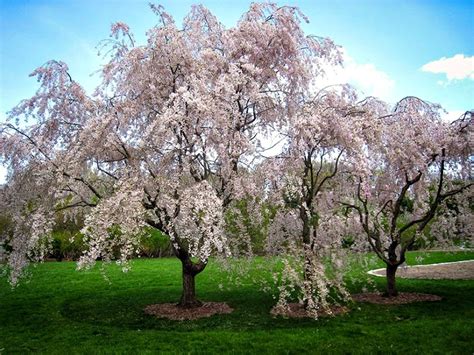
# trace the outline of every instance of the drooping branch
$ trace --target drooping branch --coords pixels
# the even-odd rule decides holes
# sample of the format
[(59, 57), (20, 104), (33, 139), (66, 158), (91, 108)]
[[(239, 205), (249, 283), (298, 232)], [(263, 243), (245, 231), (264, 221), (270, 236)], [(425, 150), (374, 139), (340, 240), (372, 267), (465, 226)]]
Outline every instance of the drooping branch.
[(335, 177), (338, 171), (338, 167), (340, 159), (345, 150), (344, 148), (341, 148), (339, 153), (336, 158), (334, 168), (332, 172), (328, 175), (323, 178), (317, 187), (314, 194), (316, 195), (321, 189), (325, 183), (326, 182), (331, 179)]
[(420, 180), (422, 176), (422, 172), (420, 170), (417, 175), (413, 179), (409, 179), (408, 175), (409, 174), (405, 173), (405, 184), (402, 188), (400, 193), (396, 201), (392, 211), (392, 215), (390, 233), (392, 240), (400, 234), (395, 235), (395, 231), (397, 227), (397, 221), (400, 216), (402, 203), (405, 197), (407, 192), (411, 186), (415, 184)]
[(11, 124), (6, 124), (6, 127), (12, 129), (19, 134), (27, 139), (34, 148), (54, 167), (56, 171), (60, 173), (64, 176), (70, 178), (83, 184), (98, 198), (102, 198), (102, 195), (98, 191), (98, 190), (82, 177), (76, 177), (69, 173), (62, 170), (57, 164), (39, 145), (30, 135)]

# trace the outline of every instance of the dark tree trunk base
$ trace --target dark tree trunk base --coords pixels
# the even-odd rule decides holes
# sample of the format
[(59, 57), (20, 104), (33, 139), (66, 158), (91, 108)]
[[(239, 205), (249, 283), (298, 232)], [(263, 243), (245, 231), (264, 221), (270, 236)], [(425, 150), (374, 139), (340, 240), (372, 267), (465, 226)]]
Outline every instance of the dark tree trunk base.
[(191, 301), (181, 301), (175, 305), (177, 306), (177, 307), (185, 309), (200, 308), (203, 304), (204, 303), (196, 299), (195, 299)]
[(386, 275), (387, 285), (385, 293), (382, 295), (385, 297), (394, 297), (398, 296), (398, 291), (396, 287), (396, 272), (398, 268), (398, 265), (392, 265), (388, 264), (386, 268)]
[(182, 261), (182, 275), (183, 285), (182, 294), (179, 302), (176, 306), (183, 309), (189, 309), (201, 307), (203, 303), (197, 299), (196, 295), (195, 286), (195, 277), (201, 270), (196, 270), (192, 262), (188, 259), (184, 260), (186, 261)]

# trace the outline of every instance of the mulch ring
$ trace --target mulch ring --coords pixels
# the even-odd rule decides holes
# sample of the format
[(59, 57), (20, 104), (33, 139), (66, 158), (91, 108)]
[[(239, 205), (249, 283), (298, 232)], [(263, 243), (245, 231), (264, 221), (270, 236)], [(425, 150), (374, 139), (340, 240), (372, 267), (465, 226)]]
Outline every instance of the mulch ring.
[[(277, 308), (273, 308), (270, 313), (274, 316), (281, 316), (285, 318), (314, 318), (314, 316), (312, 315), (305, 309), (303, 304), (297, 303), (288, 303), (288, 307), (285, 309)], [(342, 306), (336, 306), (334, 305), (330, 307), (329, 311), (325, 310), (319, 310), (317, 313), (318, 318), (325, 317), (334, 316), (347, 313), (349, 310), (349, 308)]]
[(176, 303), (155, 304), (147, 306), (144, 310), (146, 314), (152, 315), (158, 318), (166, 318), (172, 320), (193, 320), (206, 317), (209, 317), (216, 314), (229, 314), (234, 310), (225, 303), (213, 302), (204, 302), (201, 307), (189, 308), (184, 308), (178, 307)]
[(357, 302), (363, 302), (377, 304), (393, 305), (400, 304), (405, 304), (417, 302), (429, 302), (438, 301), (442, 300), (442, 297), (435, 295), (431, 294), (415, 293), (400, 293), (395, 297), (386, 297), (379, 293), (363, 293), (352, 295), (352, 299)]

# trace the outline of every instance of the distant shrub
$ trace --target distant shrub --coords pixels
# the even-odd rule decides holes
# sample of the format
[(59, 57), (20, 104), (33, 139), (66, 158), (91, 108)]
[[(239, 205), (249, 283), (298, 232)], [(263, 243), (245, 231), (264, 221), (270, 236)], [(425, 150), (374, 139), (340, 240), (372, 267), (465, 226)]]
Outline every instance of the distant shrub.
[(8, 252), (12, 249), (9, 243), (11, 238), (13, 234), (13, 222), (11, 218), (6, 214), (0, 214), (0, 264), (6, 261), (5, 259)]
[(140, 246), (139, 255), (145, 257), (153, 258), (154, 257), (159, 257), (172, 256), (173, 252), (169, 237), (154, 229), (150, 228), (146, 228), (141, 239)]
[(63, 230), (59, 231), (58, 230), (53, 232), (53, 237), (50, 256), (54, 258), (58, 261), (67, 260), (78, 260), (82, 253), (85, 247), (83, 240), (83, 236), (79, 232), (73, 233), (67, 230)]

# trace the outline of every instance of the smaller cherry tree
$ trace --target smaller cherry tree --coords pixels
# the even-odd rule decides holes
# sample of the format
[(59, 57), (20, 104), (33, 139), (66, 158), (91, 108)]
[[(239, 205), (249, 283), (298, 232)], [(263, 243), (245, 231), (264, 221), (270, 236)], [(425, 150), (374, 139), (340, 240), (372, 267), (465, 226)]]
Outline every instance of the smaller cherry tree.
[(338, 200), (347, 187), (342, 184), (344, 176), (351, 171), (365, 172), (364, 165), (359, 163), (364, 152), (365, 112), (372, 109), (371, 100), (358, 101), (356, 93), (352, 88), (346, 86), (341, 88), (327, 88), (318, 92), (311, 100), (307, 100), (289, 121), (288, 128), (284, 133), (287, 138), (286, 145), (282, 153), (274, 159), (273, 188), (271, 199), (275, 205), (279, 206), (270, 228), (267, 243), (269, 251), (284, 256), (284, 267), (280, 280), (280, 297), (277, 307), (283, 312), (287, 306), (287, 302), (299, 289), (300, 295), (299, 300), (311, 315), (317, 316), (320, 311), (330, 312), (330, 305), (335, 300), (333, 290), (340, 297), (348, 297), (342, 278), (345, 257), (341, 255), (343, 240), (349, 233), (347, 220), (341, 215)]
[(465, 169), (460, 169), (466, 162), (461, 153), (466, 151), (467, 140), (461, 136), (463, 134), (458, 124), (452, 126), (440, 120), (440, 106), (425, 102), (415, 97), (406, 97), (396, 104), (393, 111), (381, 116), (373, 116), (366, 118), (371, 122), (372, 140), (366, 144), (365, 164), (369, 169), (366, 174), (355, 174), (351, 177), (356, 187), (351, 200), (347, 198), (341, 203), (349, 209), (355, 211), (368, 243), (377, 255), (386, 265), (387, 288), (386, 295), (392, 297), (398, 294), (395, 278), (398, 267), (405, 262), (406, 251), (423, 236), (423, 232), (435, 216), (442, 203), (456, 195), (469, 190), (473, 183), (466, 179)]

